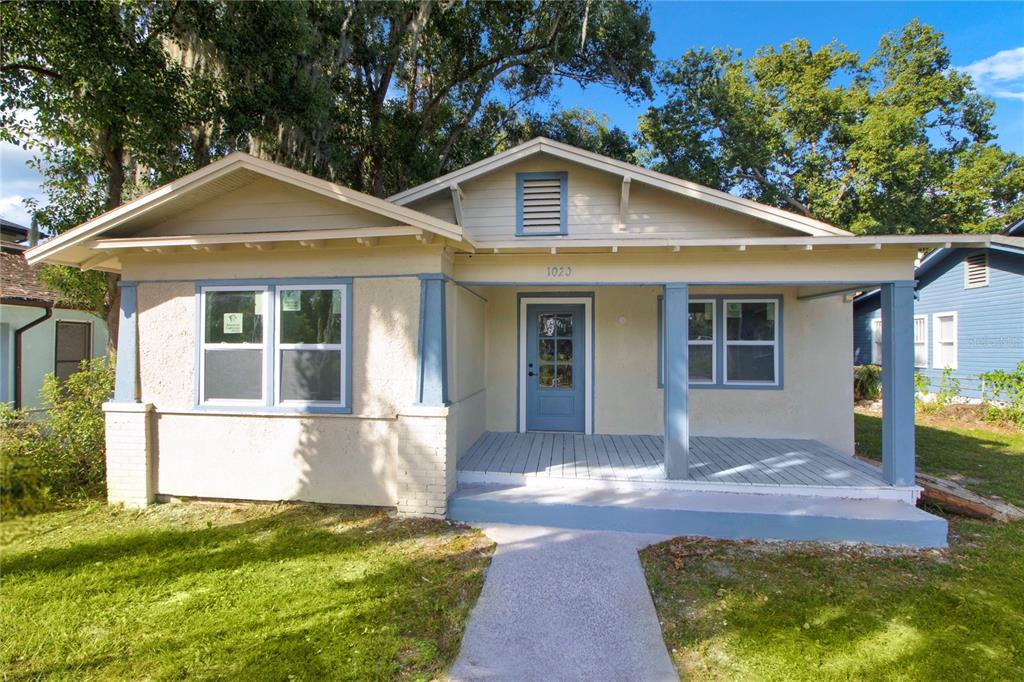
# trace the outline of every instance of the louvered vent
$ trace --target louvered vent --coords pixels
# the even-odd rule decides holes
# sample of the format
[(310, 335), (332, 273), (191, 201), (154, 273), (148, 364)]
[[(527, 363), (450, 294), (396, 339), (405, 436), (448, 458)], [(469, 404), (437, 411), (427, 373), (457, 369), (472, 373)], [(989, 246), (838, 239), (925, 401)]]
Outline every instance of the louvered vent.
[(562, 180), (558, 177), (550, 178), (522, 178), (522, 211), (521, 234), (527, 235), (542, 234), (561, 234), (563, 222), (562, 209)]
[(965, 288), (971, 288), (987, 286), (989, 282), (988, 263), (987, 253), (979, 253), (967, 257), (965, 260)]

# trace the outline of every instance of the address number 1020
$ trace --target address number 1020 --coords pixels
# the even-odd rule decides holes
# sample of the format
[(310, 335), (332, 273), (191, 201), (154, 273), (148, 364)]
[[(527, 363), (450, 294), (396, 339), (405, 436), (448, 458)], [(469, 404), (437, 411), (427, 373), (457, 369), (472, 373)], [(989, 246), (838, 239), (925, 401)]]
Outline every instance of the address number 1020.
[(573, 271), (571, 266), (550, 266), (546, 268), (547, 278), (567, 278), (572, 277)]

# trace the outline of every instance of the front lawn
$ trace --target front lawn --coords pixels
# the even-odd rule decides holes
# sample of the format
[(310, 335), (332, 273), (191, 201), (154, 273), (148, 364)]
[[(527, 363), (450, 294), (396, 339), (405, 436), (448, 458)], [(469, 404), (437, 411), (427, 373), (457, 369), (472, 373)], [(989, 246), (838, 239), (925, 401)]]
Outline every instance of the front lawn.
[[(918, 469), (922, 472), (953, 479), (965, 487), (983, 495), (994, 495), (1018, 506), (1024, 506), (1024, 432), (1007, 429), (982, 428), (919, 412), (916, 418), (916, 449)], [(881, 419), (879, 415), (857, 411), (855, 415), (855, 437), (858, 454), (881, 461)]]
[[(1001, 524), (953, 518), (951, 522), (951, 548), (945, 551), (922, 551), (793, 543), (732, 542), (683, 537), (645, 549), (641, 556), (666, 641), (682, 677), (698, 679), (814, 680), (863, 679), (939, 680), (1018, 680), (1024, 667), (1024, 522)], [(982, 492), (997, 492), (1017, 504), (1024, 499), (1024, 483), (1020, 475), (1024, 451), (1020, 435), (992, 431), (926, 426), (918, 430), (918, 451), (923, 470), (939, 473), (962, 473), (964, 483)], [(877, 447), (878, 420), (858, 415), (858, 445)]]
[(62, 678), (67, 679), (431, 679), (442, 675), (458, 653), (465, 620), (479, 593), (494, 545), (478, 532), (431, 520), (396, 520), (381, 511), (364, 508), (303, 505), (240, 505), (194, 503), (161, 505), (139, 512), (97, 504), (0, 523), (3, 585), (0, 600), (0, 664), (4, 679)]

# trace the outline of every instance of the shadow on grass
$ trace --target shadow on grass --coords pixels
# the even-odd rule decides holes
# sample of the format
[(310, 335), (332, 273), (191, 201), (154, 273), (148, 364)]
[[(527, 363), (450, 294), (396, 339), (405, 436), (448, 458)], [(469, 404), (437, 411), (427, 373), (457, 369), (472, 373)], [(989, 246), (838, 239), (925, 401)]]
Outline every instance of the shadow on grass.
[(491, 542), (438, 521), (396, 520), (378, 510), (346, 508), (337, 512), (298, 507), (243, 521), (197, 529), (157, 527), (134, 529), (139, 523), (154, 525), (152, 517), (136, 522), (130, 514), (104, 516), (88, 529), (95, 533), (107, 519), (111, 528), (108, 539), (87, 538), (73, 545), (5, 550), (5, 594), (10, 608), (0, 609), (0, 621), (6, 640), (0, 647), (0, 664), (14, 680), (52, 676), (86, 678), (390, 679), (407, 676), (433, 678), (455, 659), (465, 619), (482, 586)]
[[(966, 487), (982, 494), (999, 496), (1014, 504), (1024, 505), (1024, 434), (1016, 435), (1009, 433), (966, 428), (953, 430), (918, 424), (916, 428), (916, 453), (918, 469), (923, 472), (945, 477), (953, 477)], [(855, 414), (855, 436), (857, 453), (881, 461), (881, 418), (873, 415)]]

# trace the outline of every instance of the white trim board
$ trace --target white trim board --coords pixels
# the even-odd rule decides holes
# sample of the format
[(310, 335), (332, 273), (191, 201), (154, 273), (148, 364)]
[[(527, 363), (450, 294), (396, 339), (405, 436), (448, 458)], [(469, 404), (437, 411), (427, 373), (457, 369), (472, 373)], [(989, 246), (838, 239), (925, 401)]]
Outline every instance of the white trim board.
[(585, 370), (584, 374), (585, 420), (584, 434), (593, 434), (593, 407), (594, 389), (593, 382), (594, 370), (593, 366), (594, 356), (594, 314), (592, 297), (557, 297), (525, 296), (520, 299), (518, 322), (519, 327), (518, 374), (518, 432), (526, 433), (526, 390), (527, 304), (575, 304), (584, 306), (584, 362)]

